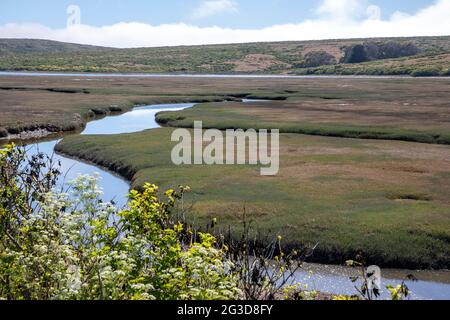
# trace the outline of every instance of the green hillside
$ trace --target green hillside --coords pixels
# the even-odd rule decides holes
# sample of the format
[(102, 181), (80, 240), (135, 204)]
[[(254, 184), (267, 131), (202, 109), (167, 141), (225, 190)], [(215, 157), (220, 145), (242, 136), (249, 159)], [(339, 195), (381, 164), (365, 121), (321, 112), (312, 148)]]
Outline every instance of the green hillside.
[(59, 42), (46, 40), (26, 39), (0, 39), (0, 56), (28, 54), (51, 54), (62, 53), (85, 52), (102, 52), (111, 51), (115, 49), (102, 47)]
[(184, 73), (290, 74), (358, 74), (381, 75), (413, 75), (417, 76), (450, 75), (450, 36), (440, 37), (388, 38), (262, 43), (148, 48), (118, 49), (72, 44), (41, 40), (0, 39), (0, 70), (67, 72), (97, 72)]

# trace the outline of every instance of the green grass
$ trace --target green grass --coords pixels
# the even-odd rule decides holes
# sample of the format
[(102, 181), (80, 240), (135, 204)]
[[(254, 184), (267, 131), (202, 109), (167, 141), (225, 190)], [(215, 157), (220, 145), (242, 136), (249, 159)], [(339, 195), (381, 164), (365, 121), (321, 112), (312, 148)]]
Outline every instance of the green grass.
[[(450, 144), (450, 127), (430, 129), (422, 129), (421, 118), (416, 118), (416, 127), (384, 124), (380, 122), (369, 125), (360, 125), (354, 124), (358, 119), (349, 116), (335, 123), (329, 123), (334, 114), (331, 110), (322, 112), (331, 116), (326, 122), (314, 120), (308, 121), (298, 121), (290, 117), (294, 112), (298, 114), (304, 110), (291, 107), (297, 101), (294, 97), (289, 104), (260, 103), (254, 107), (262, 110), (258, 112), (248, 113), (245, 106), (239, 103), (217, 104), (202, 104), (189, 109), (177, 112), (162, 112), (157, 115), (157, 121), (166, 126), (189, 128), (193, 128), (194, 121), (203, 121), (203, 128), (215, 128), (223, 130), (240, 128), (247, 129), (251, 128), (258, 129), (279, 129), (281, 133), (294, 133), (312, 135), (351, 138), (406, 141), (435, 144)], [(274, 112), (281, 113), (281, 117), (272, 118)], [(370, 118), (370, 111), (366, 115)]]
[(169, 156), (173, 145), (170, 141), (171, 127), (138, 133), (113, 136), (74, 136), (64, 139), (57, 147), (58, 151), (108, 167), (131, 180), (135, 188), (149, 181), (160, 185), (164, 188), (180, 185), (190, 185), (193, 191), (186, 202), (194, 204), (187, 217), (189, 221), (199, 227), (205, 226), (214, 218), (218, 219), (220, 229), (227, 230), (230, 225), (234, 235), (238, 235), (244, 210), (256, 229), (263, 234), (283, 235), (285, 245), (290, 248), (319, 243), (313, 261), (342, 263), (347, 259), (353, 259), (359, 251), (364, 252), (369, 262), (392, 267), (426, 268), (431, 267), (440, 268), (449, 267), (450, 241), (449, 162), (436, 159), (437, 152), (443, 157), (450, 157), (450, 148), (443, 146), (398, 142), (377, 141), (307, 136), (296, 134), (283, 134), (281, 138), (282, 153), (280, 174), (275, 177), (260, 177), (258, 166), (173, 166)]

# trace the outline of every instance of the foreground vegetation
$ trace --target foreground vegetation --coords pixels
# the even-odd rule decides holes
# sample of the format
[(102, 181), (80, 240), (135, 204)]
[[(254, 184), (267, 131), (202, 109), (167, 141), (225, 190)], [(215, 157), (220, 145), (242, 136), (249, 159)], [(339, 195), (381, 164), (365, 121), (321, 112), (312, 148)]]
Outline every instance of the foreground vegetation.
[(142, 192), (131, 191), (129, 207), (121, 211), (109, 203), (102, 203), (99, 199), (100, 193), (93, 178), (80, 176), (74, 183), (70, 194), (52, 191), (59, 172), (50, 165), (45, 155), (36, 155), (27, 163), (23, 151), (8, 147), (0, 152), (0, 299), (24, 300), (79, 300), (119, 300), (234, 299), (245, 296), (231, 260), (227, 258), (226, 247), (217, 245), (217, 241), (212, 235), (204, 233), (195, 234), (175, 216), (175, 206), (187, 189), (181, 187), (179, 191), (167, 190), (162, 198), (155, 185), (146, 184)]
[[(98, 199), (101, 193), (93, 177), (81, 176), (74, 181), (69, 194), (54, 190), (60, 172), (46, 155), (38, 154), (27, 160), (23, 150), (10, 145), (0, 151), (0, 299), (17, 300), (157, 300), (263, 299), (318, 299), (319, 293), (304, 290), (300, 283), (291, 284), (290, 279), (301, 265), (302, 256), (295, 252), (287, 256), (281, 249), (281, 237), (263, 252), (251, 246), (248, 233), (244, 233), (243, 242), (239, 243), (205, 233), (199, 233), (181, 220), (183, 194), (189, 189), (181, 186), (178, 191), (171, 189), (162, 194), (155, 185), (145, 184), (141, 192), (133, 191), (129, 194), (130, 202), (126, 209), (118, 209), (111, 203), (104, 203)], [(371, 275), (363, 269), (361, 286), (353, 297), (326, 295), (337, 300), (373, 299), (379, 296), (379, 290), (368, 290)], [(387, 286), (393, 300), (408, 298), (409, 291), (404, 283), (396, 287)]]
[(119, 49), (88, 46), (41, 40), (0, 39), (0, 70), (27, 71), (73, 72), (126, 72), (149, 73), (222, 73), (307, 74), (388, 75), (437, 76), (449, 76), (450, 64), (449, 56), (450, 44), (449, 37), (414, 37), (412, 38), (387, 38), (313, 41), (194, 46), (151, 48)]

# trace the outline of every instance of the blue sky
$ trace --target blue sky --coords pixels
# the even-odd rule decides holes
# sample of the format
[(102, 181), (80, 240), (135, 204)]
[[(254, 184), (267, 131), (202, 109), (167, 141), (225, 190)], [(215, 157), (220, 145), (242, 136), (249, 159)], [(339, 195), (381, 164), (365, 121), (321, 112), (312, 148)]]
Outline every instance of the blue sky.
[[(35, 38), (116, 47), (135, 47), (273, 41), (333, 39), (350, 38), (450, 35), (450, 0), (261, 0), (82, 0), (0, 0), (0, 38)], [(75, 5), (81, 10), (80, 19), (68, 19), (67, 9), (69, 5)]]
[[(120, 22), (141, 22), (154, 25), (176, 23), (182, 22), (202, 26), (218, 26), (226, 28), (259, 28), (266, 27), (276, 24), (297, 23), (316, 16), (315, 9), (321, 1), (315, 0), (268, 0), (264, 1), (252, 0), (235, 1), (238, 5), (238, 11), (227, 11), (204, 17), (193, 17), (193, 13), (201, 4), (203, 0), (67, 0), (0, 0), (0, 25), (10, 23), (39, 23), (54, 28), (64, 27), (66, 23), (66, 8), (73, 3), (80, 6), (82, 14), (82, 23), (94, 26), (110, 25)], [(382, 18), (387, 18), (396, 11), (401, 11), (412, 15), (419, 9), (429, 6), (434, 1), (426, 0), (374, 0), (369, 3), (379, 6), (381, 10)]]

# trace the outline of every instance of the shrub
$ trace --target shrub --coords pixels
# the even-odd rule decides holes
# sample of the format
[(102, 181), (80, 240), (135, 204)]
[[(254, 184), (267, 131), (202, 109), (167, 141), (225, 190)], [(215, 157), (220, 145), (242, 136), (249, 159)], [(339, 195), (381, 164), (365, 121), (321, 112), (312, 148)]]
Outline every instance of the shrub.
[(438, 76), (440, 75), (442, 70), (440, 68), (434, 67), (424, 67), (422, 68), (416, 69), (412, 71), (411, 76), (416, 77), (423, 77)]
[(0, 138), (6, 137), (8, 136), (8, 132), (5, 128), (1, 128), (0, 126)]
[[(420, 53), (420, 49), (415, 45), (411, 43), (401, 43), (393, 41), (390, 41), (385, 43), (379, 44), (372, 44), (372, 46), (378, 46), (379, 50), (377, 55), (371, 56), (375, 59), (388, 59), (404, 57), (412, 56), (416, 55)], [(366, 44), (369, 45), (371, 44)]]
[(450, 67), (449, 69), (443, 70), (441, 74), (443, 76), (450, 76)]
[(100, 108), (96, 108), (89, 110), (92, 111), (95, 115), (102, 116), (107, 114), (107, 110)]
[(129, 209), (119, 210), (109, 203), (103, 203), (98, 199), (101, 193), (97, 187), (95, 178), (82, 176), (77, 179), (70, 194), (51, 192), (59, 172), (45, 166), (46, 160), (42, 154), (32, 158), (27, 169), (23, 169), (24, 153), (10, 147), (0, 153), (0, 299), (88, 299), (224, 299), (237, 298), (240, 294), (234, 274), (229, 272), (233, 266), (231, 261), (226, 259), (224, 249), (215, 246), (215, 238), (208, 234), (201, 234), (190, 242), (184, 242), (187, 231), (183, 224), (171, 219), (171, 212), (186, 190), (182, 187), (179, 191), (169, 190), (160, 197), (157, 186), (146, 184), (141, 192), (131, 191)]
[(342, 62), (345, 63), (359, 63), (368, 61), (369, 59), (365, 48), (364, 45), (359, 44), (350, 47), (346, 49), (344, 58), (343, 58)]
[(114, 113), (123, 112), (123, 109), (121, 107), (117, 106), (110, 106), (108, 109), (109, 111)]
[(304, 58), (305, 60), (301, 65), (301, 67), (306, 68), (323, 66), (324, 65), (333, 65), (337, 63), (336, 58), (332, 55), (324, 51), (314, 51), (306, 54)]
[(442, 144), (446, 144), (450, 145), (450, 134), (442, 134), (444, 135), (440, 135), (437, 139), (437, 143)]
[(390, 42), (382, 43), (369, 42), (362, 44), (358, 44), (350, 46), (345, 49), (345, 54), (341, 62), (346, 63), (358, 63), (376, 60), (398, 58), (412, 56), (416, 55), (421, 52), (418, 47), (411, 43), (403, 43), (392, 41), (388, 41)]

